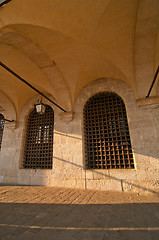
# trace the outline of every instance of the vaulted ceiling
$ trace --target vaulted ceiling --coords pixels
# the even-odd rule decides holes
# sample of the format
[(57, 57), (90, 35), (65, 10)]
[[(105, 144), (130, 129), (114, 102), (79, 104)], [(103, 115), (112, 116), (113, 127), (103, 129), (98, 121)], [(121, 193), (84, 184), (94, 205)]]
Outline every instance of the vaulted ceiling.
[[(2, 62), (34, 86), (44, 93), (54, 97), (59, 104), (68, 111), (72, 111), (77, 96), (82, 88), (92, 81), (102, 78), (116, 78), (124, 81), (132, 88), (137, 99), (145, 97), (151, 84), (154, 75), (159, 62), (159, 0), (64, 0), (13, 0), (0, 9), (0, 61)], [(28, 100), (37, 94), (15, 78), (0, 66), (0, 89), (10, 100), (13, 104), (18, 116)], [(152, 92), (153, 97), (157, 94), (155, 86)]]

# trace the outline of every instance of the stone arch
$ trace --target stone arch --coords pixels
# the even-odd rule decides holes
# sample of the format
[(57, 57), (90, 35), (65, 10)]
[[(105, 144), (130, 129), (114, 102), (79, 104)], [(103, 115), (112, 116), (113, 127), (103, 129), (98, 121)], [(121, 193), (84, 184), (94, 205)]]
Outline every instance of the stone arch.
[(0, 113), (4, 115), (3, 116), (7, 119), (16, 121), (17, 120), (16, 117), (17, 116), (16, 111), (14, 106), (7, 96), (2, 92), (0, 90)]
[[(19, 168), (22, 169), (23, 167), (23, 159), (25, 144), (26, 135), (27, 127), (27, 120), (30, 114), (34, 109), (36, 104), (38, 104), (41, 99), (41, 95), (37, 95), (33, 97), (32, 97), (24, 106), (20, 114), (18, 124), (18, 130), (21, 132), (20, 137), (20, 145), (21, 143), (20, 151)], [(46, 105), (50, 106), (53, 110), (54, 114), (54, 118), (55, 118), (55, 114), (57, 115), (59, 113), (59, 109), (51, 103), (51, 102), (44, 98), (42, 98), (42, 102)], [(52, 100), (55, 101), (57, 101), (56, 100), (52, 98)], [(32, 171), (31, 169), (28, 171)], [(48, 96), (49, 97), (51, 98), (52, 97)]]
[[(37, 95), (28, 100), (27, 102), (24, 106), (20, 114), (19, 119), (19, 126), (22, 127), (23, 123), (26, 121), (27, 117), (33, 109), (35, 104), (37, 104), (41, 99), (41, 95), (38, 95), (37, 93)], [(44, 98), (42, 98), (42, 102), (47, 105), (49, 105), (54, 109), (56, 110), (57, 108), (56, 106), (46, 99)], [(56, 99), (48, 95), (48, 97), (52, 99), (55, 103), (56, 101)]]
[(34, 63), (35, 63), (47, 78), (49, 81), (52, 87), (51, 92), (47, 91), (56, 98), (59, 104), (63, 106), (66, 110), (70, 111), (72, 109), (72, 105), (70, 93), (68, 87), (62, 74), (60, 70), (52, 58), (47, 54), (35, 43), (22, 35), (13, 28), (13, 26), (9, 26), (4, 28), (0, 31), (0, 40), (3, 44), (10, 45), (24, 54)]
[[(136, 120), (135, 114), (139, 115), (138, 111), (139, 111), (136, 104), (136, 100), (135, 95), (132, 89), (123, 81), (118, 79), (106, 78), (101, 78), (103, 79), (98, 79), (92, 82), (82, 89), (77, 97), (75, 105), (75, 115), (76, 119), (80, 122), (82, 139), (82, 144), (83, 154), (82, 152), (83, 158), (83, 166), (84, 164), (84, 140), (83, 142), (84, 136), (84, 127), (83, 110), (86, 103), (92, 96), (100, 92), (113, 92), (123, 99), (125, 106), (126, 110), (130, 136), (131, 140), (133, 154), (135, 151), (135, 147), (136, 149), (135, 142), (135, 137), (131, 123)], [(135, 155), (134, 156), (134, 160), (136, 166), (136, 164)]]
[(1, 91), (0, 92), (0, 114), (2, 114), (4, 118), (10, 120), (15, 120), (12, 122), (4, 121), (3, 132), (3, 139), (1, 143), (1, 156), (3, 159), (3, 153), (4, 155), (3, 148), (4, 144), (6, 146), (8, 142), (8, 137), (9, 133), (14, 131), (17, 125), (17, 116), (16, 111), (14, 106), (8, 97)]
[[(127, 113), (128, 115), (131, 114), (131, 108), (133, 104), (133, 108), (135, 107), (136, 101), (135, 95), (133, 91), (124, 81), (117, 79), (105, 78), (101, 78), (103, 79), (98, 79), (92, 82), (82, 89), (77, 97), (75, 107), (75, 113), (79, 113), (81, 114), (83, 112), (83, 108), (86, 102), (94, 95), (99, 92), (107, 91), (114, 92), (120, 96), (124, 101), (127, 109)], [(131, 106), (129, 109), (130, 104)]]

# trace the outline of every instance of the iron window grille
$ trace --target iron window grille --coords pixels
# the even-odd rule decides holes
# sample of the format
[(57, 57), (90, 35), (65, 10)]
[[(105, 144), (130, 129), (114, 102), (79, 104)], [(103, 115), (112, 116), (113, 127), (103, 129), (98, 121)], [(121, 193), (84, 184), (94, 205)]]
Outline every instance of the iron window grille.
[(95, 95), (89, 99), (84, 108), (84, 135), (85, 157), (85, 168), (88, 169), (134, 169), (134, 163), (132, 149), (127, 118), (125, 105), (122, 99), (117, 94), (110, 92), (103, 92)]
[(50, 106), (46, 105), (45, 113), (41, 114), (37, 113), (35, 108), (32, 112), (31, 112), (28, 118), (27, 125), (26, 138), (24, 154), (24, 158), (23, 167), (26, 168), (30, 168), (34, 169), (38, 168), (43, 169), (50, 169), (52, 168), (53, 146), (53, 140), (54, 118), (54, 114), (53, 110)]
[(1, 151), (1, 147), (3, 135), (4, 126), (5, 120), (4, 122), (4, 117), (1, 113), (0, 115), (0, 149)]

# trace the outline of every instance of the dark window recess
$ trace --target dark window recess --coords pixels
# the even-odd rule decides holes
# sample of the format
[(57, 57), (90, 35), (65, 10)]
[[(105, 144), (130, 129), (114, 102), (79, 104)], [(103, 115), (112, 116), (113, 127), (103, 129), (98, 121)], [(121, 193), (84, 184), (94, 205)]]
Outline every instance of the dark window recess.
[(25, 144), (24, 158), (23, 167), (26, 168), (30, 168), (37, 169), (35, 168), (46, 169), (50, 169), (52, 168), (53, 146), (53, 137), (54, 119), (54, 115), (53, 110), (50, 106), (46, 105), (45, 113), (41, 114), (37, 113), (35, 109), (33, 110), (29, 116), (27, 123), (26, 143)]
[(4, 117), (1, 113), (0, 115), (0, 149), (1, 151), (1, 147), (3, 135), (4, 126), (5, 120), (4, 122)]
[(123, 101), (117, 94), (110, 92), (100, 93), (95, 95), (89, 99), (84, 108), (84, 135), (85, 157), (85, 168), (88, 169), (133, 169), (134, 165), (133, 156), (127, 118), (125, 105)]

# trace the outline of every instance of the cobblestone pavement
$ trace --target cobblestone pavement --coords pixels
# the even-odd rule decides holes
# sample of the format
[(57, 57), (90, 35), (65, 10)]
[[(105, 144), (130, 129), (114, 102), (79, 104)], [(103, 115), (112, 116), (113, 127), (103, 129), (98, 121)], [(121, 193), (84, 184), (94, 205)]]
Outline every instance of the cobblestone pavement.
[(159, 197), (155, 194), (150, 193), (146, 195), (141, 195), (134, 193), (97, 191), (49, 187), (31, 186), (0, 186), (0, 240), (46, 240), (50, 239), (63, 240), (70, 240), (74, 239), (85, 240), (102, 240), (106, 239), (111, 240), (143, 240), (159, 240)]

